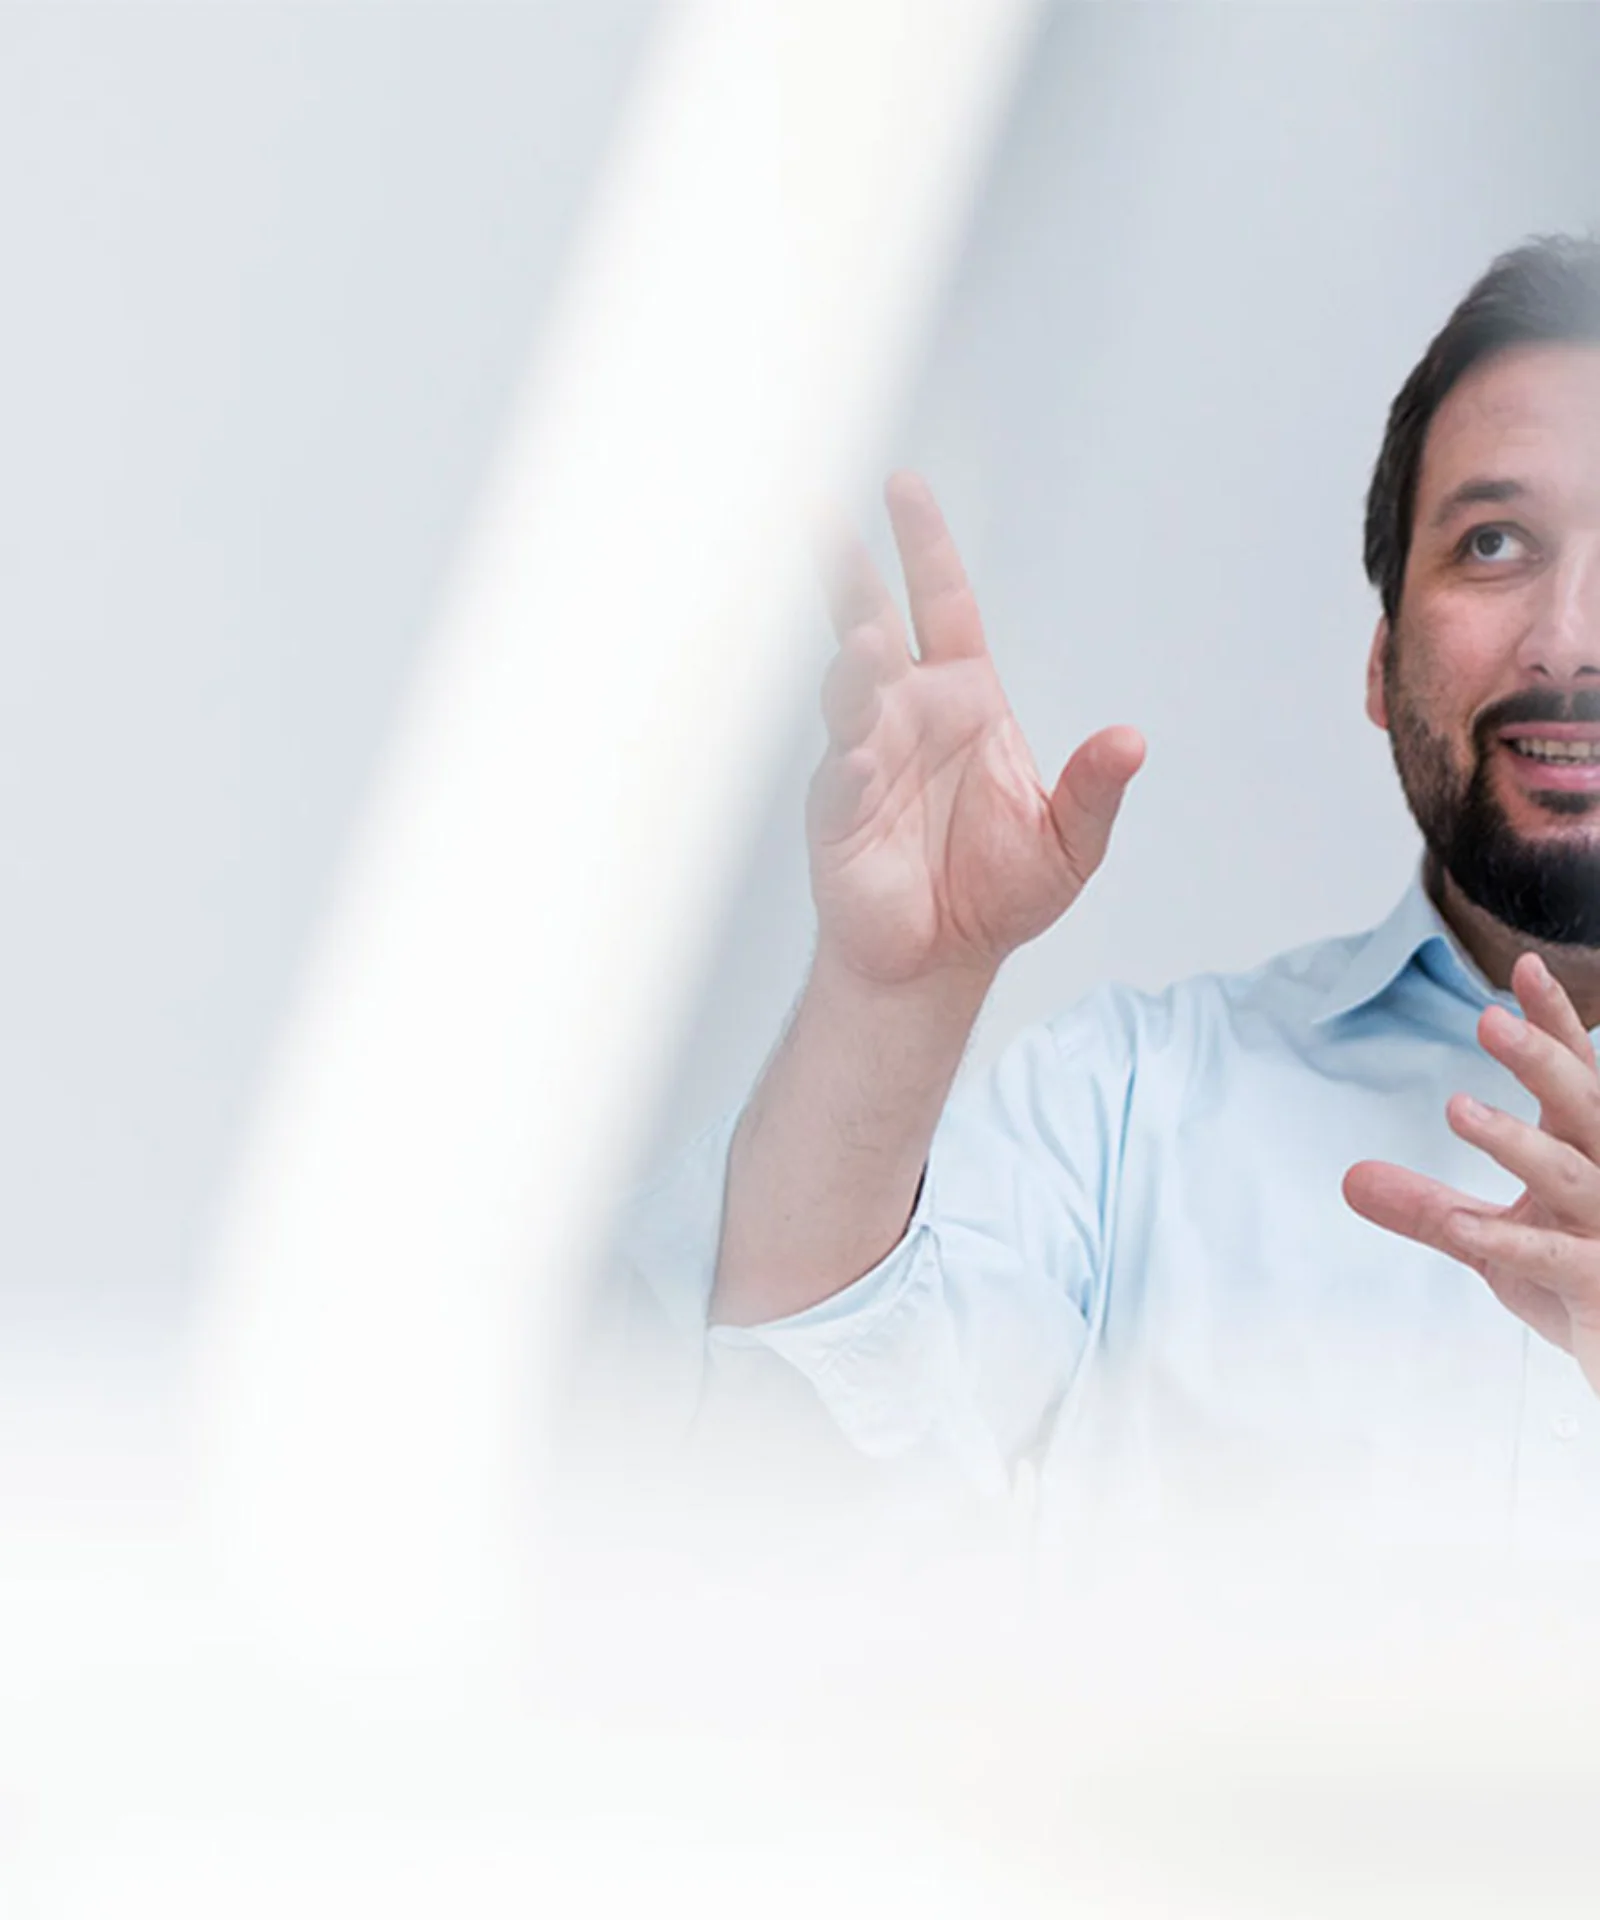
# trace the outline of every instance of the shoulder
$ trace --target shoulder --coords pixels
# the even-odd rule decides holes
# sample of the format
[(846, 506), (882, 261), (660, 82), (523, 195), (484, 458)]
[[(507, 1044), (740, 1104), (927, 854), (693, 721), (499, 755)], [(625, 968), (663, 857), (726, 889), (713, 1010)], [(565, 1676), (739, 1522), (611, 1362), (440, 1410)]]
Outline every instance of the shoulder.
[(1036, 1043), (1059, 1056), (1126, 1061), (1131, 1067), (1143, 1055), (1192, 1051), (1272, 1030), (1298, 1030), (1309, 1026), (1323, 1011), (1371, 936), (1370, 932), (1320, 939), (1279, 954), (1247, 970), (1198, 972), (1155, 992), (1112, 983), (1097, 988), (1038, 1028)]

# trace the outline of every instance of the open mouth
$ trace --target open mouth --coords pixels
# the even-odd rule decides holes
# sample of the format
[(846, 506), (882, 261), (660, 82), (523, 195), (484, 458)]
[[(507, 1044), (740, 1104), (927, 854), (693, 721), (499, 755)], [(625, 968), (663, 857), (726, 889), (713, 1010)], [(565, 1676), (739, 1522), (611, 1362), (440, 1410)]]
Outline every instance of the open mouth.
[(1600, 763), (1600, 741), (1593, 740), (1571, 741), (1539, 737), (1510, 739), (1505, 743), (1522, 757), (1550, 764), (1562, 765)]
[(1506, 748), (1517, 781), (1530, 790), (1586, 790), (1600, 787), (1600, 727), (1593, 724), (1538, 722), (1506, 728), (1499, 735), (1499, 743)]

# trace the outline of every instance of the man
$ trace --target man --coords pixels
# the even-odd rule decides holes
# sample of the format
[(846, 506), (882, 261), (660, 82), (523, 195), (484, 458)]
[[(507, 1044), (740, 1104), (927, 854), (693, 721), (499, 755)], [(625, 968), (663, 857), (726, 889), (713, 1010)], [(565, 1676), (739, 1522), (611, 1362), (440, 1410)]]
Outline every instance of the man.
[(1006, 705), (954, 545), (924, 484), (898, 475), (887, 494), (915, 629), (915, 658), (888, 591), (859, 547), (848, 554), (833, 607), (840, 648), (823, 691), (830, 746), (811, 789), (808, 822), (818, 929), (814, 966), (791, 1025), (734, 1131), (717, 1129), (646, 1202), (631, 1233), (631, 1257), (670, 1315), (706, 1337), (713, 1368), (758, 1347), (796, 1368), (858, 1449), (935, 1464), (999, 1494), (1027, 1460), (1055, 1516), (1304, 1512), (1309, 1487), (1333, 1514), (1488, 1544), (1600, 1542), (1600, 1081), (1587, 1030), (1600, 1022), (1600, 244), (1552, 238), (1503, 255), (1461, 303), (1395, 400), (1368, 499), (1365, 563), (1383, 604), (1368, 663), (1367, 713), (1385, 730), (1425, 849), (1421, 874), (1382, 927), (1283, 956), (1247, 976), (1194, 978), (1155, 998), (1110, 988), (1016, 1042), (981, 1087), (945, 1105), (975, 1018), (1005, 956), (1067, 912), (1098, 865), (1144, 744), (1124, 726), (1089, 738), (1046, 790)]

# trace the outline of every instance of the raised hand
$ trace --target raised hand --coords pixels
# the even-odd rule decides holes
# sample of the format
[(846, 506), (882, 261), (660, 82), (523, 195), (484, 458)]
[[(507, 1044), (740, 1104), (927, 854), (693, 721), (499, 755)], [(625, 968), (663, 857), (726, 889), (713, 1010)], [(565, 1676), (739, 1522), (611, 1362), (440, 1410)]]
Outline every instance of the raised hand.
[(863, 978), (890, 986), (953, 971), (990, 976), (1009, 952), (1044, 931), (1072, 904), (1103, 856), (1122, 794), (1143, 760), (1144, 742), (1130, 727), (1097, 732), (1077, 749), (1051, 791), (1045, 790), (1000, 685), (959, 555), (931, 492), (918, 477), (901, 473), (889, 481), (886, 497), (906, 582), (918, 652), (914, 660), (894, 601), (859, 542), (850, 541), (841, 559), (831, 607), (840, 648), (823, 688), (830, 747), (812, 783), (807, 814), (820, 947)]
[(1479, 1040), (1540, 1102), (1537, 1127), (1458, 1093), (1446, 1107), (1451, 1128), (1525, 1183), (1522, 1195), (1509, 1207), (1495, 1208), (1414, 1172), (1381, 1162), (1360, 1162), (1346, 1174), (1344, 1193), (1355, 1210), (1376, 1224), (1449, 1254), (1481, 1275), (1502, 1303), (1542, 1336), (1575, 1355), (1591, 1387), (1600, 1393), (1600, 1079), (1592, 1044), (1566, 992), (1536, 955), (1528, 953), (1517, 960), (1510, 980), (1526, 1019), (1492, 1006), (1479, 1018)]

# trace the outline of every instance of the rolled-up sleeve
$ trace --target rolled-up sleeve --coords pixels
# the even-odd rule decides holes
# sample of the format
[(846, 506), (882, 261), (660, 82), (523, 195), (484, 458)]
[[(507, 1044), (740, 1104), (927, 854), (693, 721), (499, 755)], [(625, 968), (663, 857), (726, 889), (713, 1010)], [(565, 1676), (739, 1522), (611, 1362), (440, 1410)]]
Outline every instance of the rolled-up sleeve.
[(841, 1433), (859, 1452), (882, 1460), (920, 1454), (986, 1491), (1004, 1488), (1013, 1462), (1030, 1448), (1082, 1364), (1102, 1307), (1106, 1220), (1110, 1218), (1132, 1065), (1111, 997), (1099, 994), (1059, 1021), (1024, 1033), (991, 1069), (953, 1097), (936, 1135), (916, 1209), (901, 1242), (870, 1272), (804, 1312), (752, 1327), (707, 1326), (733, 1118), (710, 1131), (632, 1207), (622, 1243), (632, 1282), (679, 1346), (677, 1405), (686, 1418), (724, 1370), (736, 1370), (755, 1349), (772, 1353), (807, 1381)]

